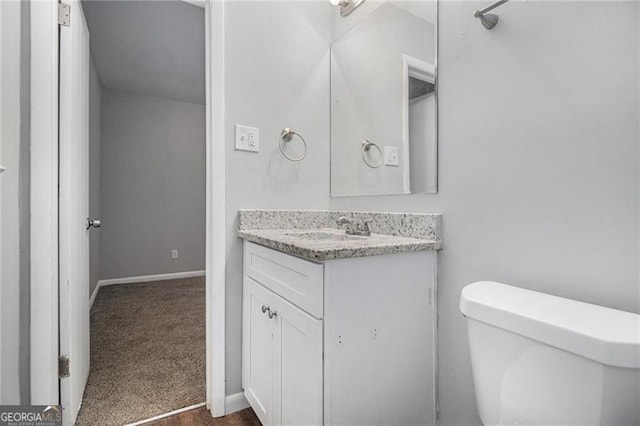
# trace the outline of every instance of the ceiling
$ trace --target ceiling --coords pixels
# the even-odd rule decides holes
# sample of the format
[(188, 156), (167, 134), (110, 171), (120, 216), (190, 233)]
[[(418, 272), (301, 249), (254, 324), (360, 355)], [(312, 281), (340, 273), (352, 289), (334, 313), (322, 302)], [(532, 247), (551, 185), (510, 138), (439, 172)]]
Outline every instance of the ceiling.
[(82, 4), (90, 34), (92, 55), (102, 87), (187, 102), (205, 105), (205, 80), (204, 9), (182, 1), (152, 1), (84, 0)]

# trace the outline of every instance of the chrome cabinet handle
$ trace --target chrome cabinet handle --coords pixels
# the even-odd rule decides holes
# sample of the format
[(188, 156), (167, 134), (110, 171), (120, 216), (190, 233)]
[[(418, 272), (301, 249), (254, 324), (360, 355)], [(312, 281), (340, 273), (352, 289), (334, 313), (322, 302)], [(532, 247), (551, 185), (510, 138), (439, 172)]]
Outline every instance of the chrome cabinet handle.
[(275, 317), (277, 317), (277, 311), (271, 311), (270, 307), (265, 305), (262, 305), (261, 307), (262, 313), (268, 313), (269, 318), (272, 319)]

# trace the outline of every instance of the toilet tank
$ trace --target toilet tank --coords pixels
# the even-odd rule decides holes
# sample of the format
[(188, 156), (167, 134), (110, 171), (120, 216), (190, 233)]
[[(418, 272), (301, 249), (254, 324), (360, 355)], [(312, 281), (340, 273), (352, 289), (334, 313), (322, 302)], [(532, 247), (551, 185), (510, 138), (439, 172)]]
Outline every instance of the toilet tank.
[(498, 283), (485, 281), (471, 284), (462, 289), (460, 309), (467, 318), (469, 346), (479, 415), (484, 425), (640, 425), (640, 315), (562, 298)]

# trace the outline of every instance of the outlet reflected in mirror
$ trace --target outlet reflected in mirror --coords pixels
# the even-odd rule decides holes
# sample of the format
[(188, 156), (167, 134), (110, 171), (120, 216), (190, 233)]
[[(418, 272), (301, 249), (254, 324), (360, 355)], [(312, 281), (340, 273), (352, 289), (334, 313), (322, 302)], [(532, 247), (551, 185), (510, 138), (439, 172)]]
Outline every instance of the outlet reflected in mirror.
[(395, 1), (391, 0), (361, 8), (351, 15), (354, 25), (345, 30), (345, 22), (333, 27), (341, 29), (341, 34), (331, 45), (331, 196), (349, 196), (424, 193), (437, 193), (437, 97), (436, 93), (437, 1)]

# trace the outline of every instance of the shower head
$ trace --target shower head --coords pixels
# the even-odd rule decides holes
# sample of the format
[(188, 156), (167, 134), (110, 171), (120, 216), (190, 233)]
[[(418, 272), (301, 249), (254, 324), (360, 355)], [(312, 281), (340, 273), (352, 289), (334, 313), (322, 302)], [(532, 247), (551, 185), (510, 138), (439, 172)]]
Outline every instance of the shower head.
[(510, 0), (498, 0), (493, 3), (483, 8), (479, 9), (474, 12), (474, 17), (479, 18), (483, 26), (488, 30), (493, 28), (497, 24), (499, 19), (497, 15), (486, 13), (505, 3)]
[(497, 23), (499, 19), (498, 15), (492, 14), (484, 14), (479, 16), (478, 16), (483, 26), (487, 29), (492, 29)]

